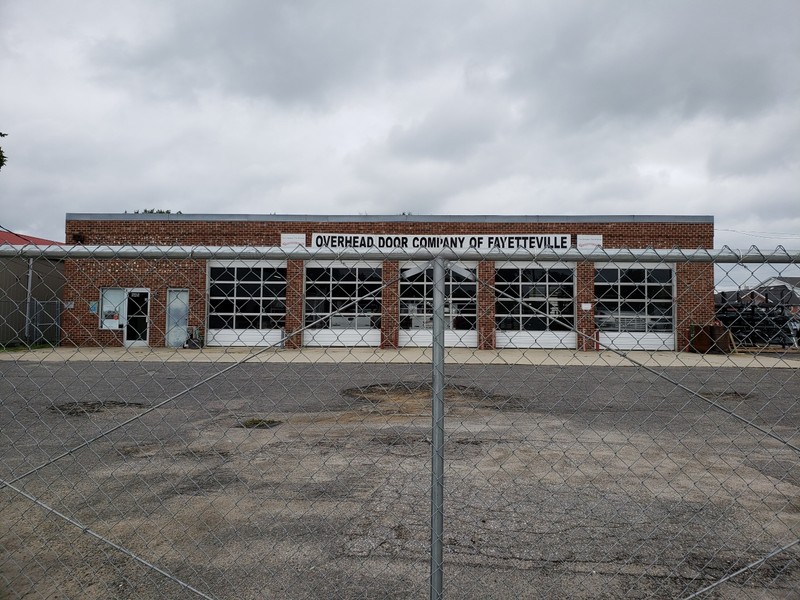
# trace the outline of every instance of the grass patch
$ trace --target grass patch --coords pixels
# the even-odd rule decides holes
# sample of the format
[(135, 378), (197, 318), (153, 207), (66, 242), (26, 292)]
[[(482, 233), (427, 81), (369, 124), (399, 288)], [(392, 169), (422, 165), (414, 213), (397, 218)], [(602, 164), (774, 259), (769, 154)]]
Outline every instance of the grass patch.
[(33, 344), (29, 345), (23, 344), (10, 344), (5, 346), (0, 345), (0, 352), (6, 352), (10, 353), (15, 352), (25, 352), (43, 349), (52, 349), (56, 347), (51, 344)]

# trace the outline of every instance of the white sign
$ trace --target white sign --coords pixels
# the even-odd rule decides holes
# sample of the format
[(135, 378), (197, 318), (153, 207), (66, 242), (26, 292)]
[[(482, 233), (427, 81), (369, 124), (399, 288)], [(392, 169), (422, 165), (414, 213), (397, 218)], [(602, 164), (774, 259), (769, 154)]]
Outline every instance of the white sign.
[(305, 247), (306, 239), (305, 234), (290, 233), (288, 234), (281, 234), (281, 248), (294, 248), (298, 246)]
[(596, 248), (603, 248), (603, 235), (587, 235), (577, 234), (577, 247), (579, 250), (584, 249), (590, 250)]
[(465, 250), (470, 249), (489, 250), (493, 249), (506, 250), (565, 250), (571, 247), (571, 234), (530, 234), (476, 235), (460, 234), (450, 235), (361, 234), (325, 233), (313, 233), (312, 238), (312, 248), (346, 249), (410, 250), (427, 249), (444, 249)]

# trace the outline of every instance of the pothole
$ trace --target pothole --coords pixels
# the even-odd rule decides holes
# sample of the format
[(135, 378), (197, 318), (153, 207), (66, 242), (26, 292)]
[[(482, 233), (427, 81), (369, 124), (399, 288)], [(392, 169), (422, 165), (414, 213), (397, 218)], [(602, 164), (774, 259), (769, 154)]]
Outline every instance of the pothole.
[(409, 431), (387, 431), (373, 434), (368, 441), (381, 445), (390, 446), (410, 447), (418, 444), (430, 444), (430, 438), (421, 432)]
[(50, 411), (58, 412), (64, 415), (71, 416), (84, 416), (93, 413), (103, 412), (109, 409), (124, 408), (145, 408), (144, 403), (117, 401), (110, 400), (108, 401), (90, 401), (72, 402), (55, 405), (49, 407)]
[(251, 429), (267, 429), (275, 427), (281, 424), (281, 421), (273, 419), (252, 417), (238, 423), (237, 427)]
[(706, 392), (699, 394), (703, 397), (709, 400), (721, 402), (740, 402), (744, 400), (749, 399), (753, 396), (749, 393), (744, 393), (735, 391), (715, 392)]
[[(352, 388), (342, 391), (343, 395), (368, 404), (371, 412), (387, 415), (430, 415), (432, 389), (431, 384), (426, 382), (398, 382), (396, 383), (381, 383), (363, 387)], [(453, 384), (445, 385), (444, 396), (446, 408), (468, 408), (501, 409), (505, 410), (522, 408), (522, 401), (513, 397), (489, 394), (480, 388)]]

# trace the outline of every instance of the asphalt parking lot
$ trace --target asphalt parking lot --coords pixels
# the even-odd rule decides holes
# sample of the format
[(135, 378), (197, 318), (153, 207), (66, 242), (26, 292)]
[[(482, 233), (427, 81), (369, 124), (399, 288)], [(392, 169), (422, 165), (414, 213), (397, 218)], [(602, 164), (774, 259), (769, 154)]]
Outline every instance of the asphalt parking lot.
[[(406, 598), (428, 596), (430, 499), (430, 366), (417, 361), (282, 360), (252, 362), (220, 374), (230, 361), (0, 360), (2, 478), (9, 481), (131, 418), (133, 422), (21, 480), (18, 486), (76, 521), (214, 598)], [(683, 598), (800, 537), (800, 467), (796, 451), (724, 412), (729, 411), (795, 445), (800, 445), (799, 369), (681, 364), (657, 366), (660, 376), (639, 368), (605, 364), (516, 364), (448, 364), (446, 400), (444, 576), (446, 598)], [(45, 511), (6, 487), (1, 494), (0, 598), (192, 598), (195, 594)], [(800, 547), (794, 546), (704, 596), (710, 598), (794, 598), (800, 582)]]

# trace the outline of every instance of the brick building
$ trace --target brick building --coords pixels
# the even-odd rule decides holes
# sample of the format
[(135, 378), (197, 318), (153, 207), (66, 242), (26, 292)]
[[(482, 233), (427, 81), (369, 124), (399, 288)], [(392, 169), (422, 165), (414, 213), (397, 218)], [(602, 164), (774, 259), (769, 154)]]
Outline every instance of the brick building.
[[(452, 261), (446, 275), (446, 345), (482, 348), (566, 348), (589, 350), (608, 345), (622, 349), (682, 350), (687, 346), (690, 325), (707, 323), (714, 317), (713, 267), (702, 263), (644, 264), (576, 261), (536, 262), (536, 252), (544, 248), (556, 252), (576, 247), (682, 249), (713, 248), (713, 217), (701, 216), (351, 216), (135, 214), (67, 214), (66, 242), (96, 246), (145, 246), (296, 247), (369, 250), (466, 249), (530, 250), (526, 260)], [(287, 346), (372, 346), (390, 348), (431, 344), (431, 270), (428, 263), (398, 260), (218, 260), (147, 258), (66, 260), (64, 301), (71, 307), (62, 318), (65, 345), (134, 346), (184, 346), (189, 335), (209, 346), (258, 346), (282, 342)]]

